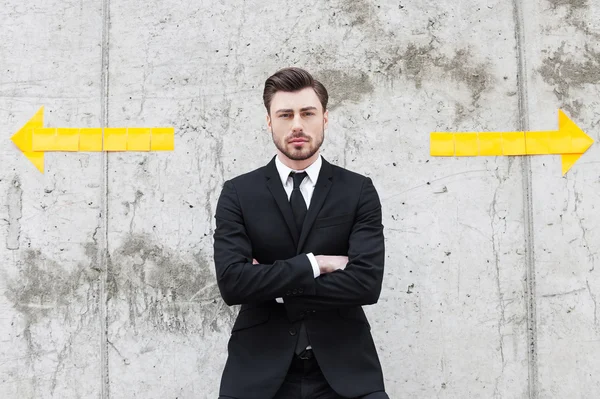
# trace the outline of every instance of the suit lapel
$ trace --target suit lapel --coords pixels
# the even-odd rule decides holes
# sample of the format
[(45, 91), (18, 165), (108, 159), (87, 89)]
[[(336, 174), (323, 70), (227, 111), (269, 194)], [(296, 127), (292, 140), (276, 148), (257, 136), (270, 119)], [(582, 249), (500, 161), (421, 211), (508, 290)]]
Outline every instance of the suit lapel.
[(323, 205), (332, 185), (332, 165), (322, 157), (322, 163), (318, 178), (314, 190), (303, 226), (297, 247), (297, 255), (301, 252), (303, 246), (314, 223), (319, 212)]
[(267, 186), (273, 196), (286, 223), (296, 246), (298, 246), (299, 239), (293, 215), (287, 196), (280, 179), (275, 162), (275, 157), (273, 157), (271, 161), (265, 168), (265, 173), (267, 180)]

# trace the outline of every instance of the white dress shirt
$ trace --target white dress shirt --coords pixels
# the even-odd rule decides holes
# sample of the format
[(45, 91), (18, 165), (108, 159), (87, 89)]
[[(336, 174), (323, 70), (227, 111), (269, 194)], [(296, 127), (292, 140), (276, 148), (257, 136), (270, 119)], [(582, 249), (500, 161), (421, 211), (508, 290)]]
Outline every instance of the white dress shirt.
[[(282, 184), (287, 194), (288, 201), (289, 201), (293, 188), (293, 179), (290, 175), (291, 171), (298, 172), (306, 172), (307, 176), (300, 184), (300, 190), (306, 203), (307, 209), (309, 209), (311, 200), (321, 167), (322, 163), (321, 155), (309, 166), (303, 170), (295, 170), (290, 168), (281, 162), (278, 154), (275, 161), (275, 162)], [(315, 278), (320, 275), (320, 269), (315, 257), (312, 253), (308, 253), (307, 256), (313, 268), (313, 273)], [(276, 302), (283, 303), (283, 299), (278, 297)]]

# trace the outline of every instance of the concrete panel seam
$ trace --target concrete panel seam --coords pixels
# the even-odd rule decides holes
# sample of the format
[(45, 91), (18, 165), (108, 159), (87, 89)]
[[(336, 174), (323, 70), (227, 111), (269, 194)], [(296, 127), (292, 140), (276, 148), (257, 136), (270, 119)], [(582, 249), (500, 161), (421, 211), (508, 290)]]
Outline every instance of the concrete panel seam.
[[(100, 280), (100, 336), (101, 364), (100, 368), (101, 372), (101, 399), (109, 399), (110, 395), (110, 382), (109, 367), (108, 344), (108, 313), (107, 308), (108, 304), (107, 287), (109, 275), (108, 260), (108, 153), (102, 152), (102, 184), (100, 225), (102, 232), (100, 236), (98, 248), (99, 254), (100, 267), (102, 272)], [(101, 72), (101, 127), (107, 127), (109, 118), (109, 51), (110, 37), (109, 33), (110, 25), (110, 0), (102, 0), (102, 15)]]
[[(524, 210), (523, 214), (524, 220), (524, 235), (526, 255), (525, 259), (526, 275), (525, 295), (526, 297), (527, 315), (528, 381), (528, 391), (530, 399), (538, 399), (538, 375), (537, 352), (537, 329), (535, 268), (532, 186), (532, 175), (530, 157), (522, 156), (523, 198)], [(514, 18), (518, 68), (517, 85), (519, 117), (519, 123), (518, 130), (523, 131), (529, 131), (528, 95), (527, 86), (527, 66), (525, 50), (524, 17), (523, 8), (524, 0), (513, 0), (513, 14)]]

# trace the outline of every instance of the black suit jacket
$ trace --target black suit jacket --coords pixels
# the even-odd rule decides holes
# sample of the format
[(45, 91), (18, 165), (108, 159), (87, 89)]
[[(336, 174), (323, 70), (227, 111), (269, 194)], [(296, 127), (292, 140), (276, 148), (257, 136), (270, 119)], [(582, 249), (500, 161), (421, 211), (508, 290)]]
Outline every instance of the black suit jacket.
[[(273, 159), (265, 166), (225, 182), (216, 209), (216, 229), (214, 233), (214, 256), (218, 286), (227, 305), (242, 305), (232, 331), (228, 346), (228, 357), (221, 380), (220, 396), (242, 399), (265, 399), (273, 397), (283, 381), (293, 356), (300, 322), (304, 321), (313, 351), (325, 377), (334, 390), (344, 397), (356, 397), (384, 390), (382, 371), (367, 319), (361, 306), (376, 303), (380, 294), (384, 269), (384, 240), (380, 200), (371, 179), (331, 164), (324, 159), (301, 234), (295, 229), (293, 214)], [(350, 259), (345, 269), (315, 277), (307, 255), (310, 251), (315, 255), (346, 255)], [(278, 297), (284, 298), (284, 304), (276, 303)], [(253, 264), (254, 257), (261, 264)]]

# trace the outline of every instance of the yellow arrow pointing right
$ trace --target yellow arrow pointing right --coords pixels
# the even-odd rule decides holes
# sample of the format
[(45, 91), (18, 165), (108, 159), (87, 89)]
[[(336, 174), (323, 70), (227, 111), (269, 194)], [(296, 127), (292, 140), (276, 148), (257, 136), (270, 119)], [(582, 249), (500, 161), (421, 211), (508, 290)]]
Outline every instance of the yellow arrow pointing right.
[(563, 111), (559, 109), (558, 116), (559, 129), (554, 131), (508, 132), (458, 132), (454, 133), (442, 132), (432, 132), (430, 136), (430, 155), (435, 156), (503, 156), (560, 154), (562, 158), (562, 170), (563, 176), (595, 141), (579, 128)]

